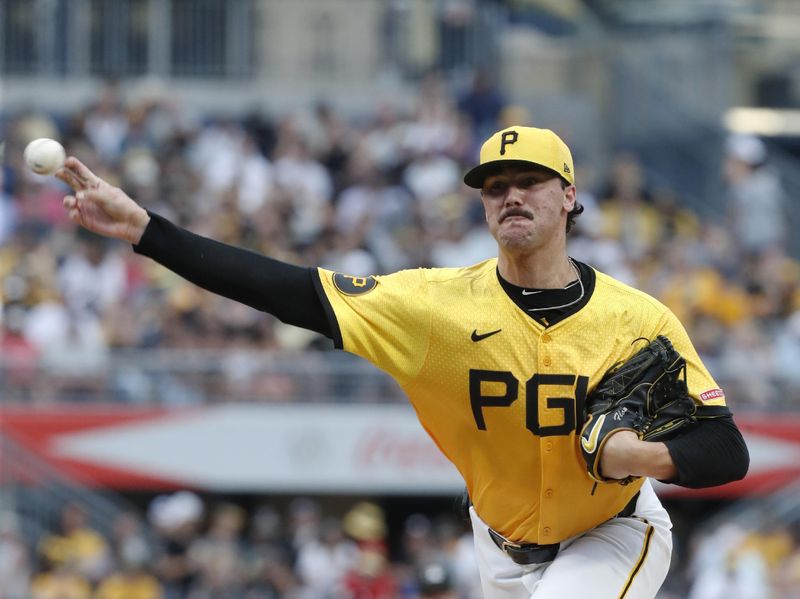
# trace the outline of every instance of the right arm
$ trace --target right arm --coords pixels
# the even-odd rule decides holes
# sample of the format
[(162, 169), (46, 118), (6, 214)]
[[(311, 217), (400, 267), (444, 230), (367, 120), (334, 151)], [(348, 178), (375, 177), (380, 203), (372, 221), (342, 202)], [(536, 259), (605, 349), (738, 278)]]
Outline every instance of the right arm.
[(315, 289), (314, 278), (318, 276), (316, 269), (295, 266), (243, 249), (221, 243), (192, 233), (155, 214), (147, 212), (119, 188), (114, 187), (95, 175), (77, 159), (69, 157), (57, 176), (73, 188), (75, 195), (65, 197), (64, 206), (74, 222), (98, 234), (132, 243), (136, 252), (151, 258), (200, 287), (273, 315), (286, 323), (302, 327), (332, 338), (331, 326)]

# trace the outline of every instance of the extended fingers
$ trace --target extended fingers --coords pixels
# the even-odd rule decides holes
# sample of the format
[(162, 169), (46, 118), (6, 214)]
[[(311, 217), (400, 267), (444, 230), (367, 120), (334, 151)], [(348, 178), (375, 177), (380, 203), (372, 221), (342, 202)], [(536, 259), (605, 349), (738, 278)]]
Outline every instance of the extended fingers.
[(100, 178), (96, 176), (93, 172), (80, 161), (77, 158), (71, 157), (69, 164), (70, 168), (75, 172), (80, 181), (90, 188), (93, 188), (98, 186), (100, 182)]
[(83, 189), (84, 187), (83, 183), (79, 180), (74, 171), (69, 168), (65, 165), (55, 173), (56, 177), (65, 183), (75, 191)]
[(61, 170), (67, 172), (72, 180), (77, 182), (82, 189), (94, 188), (98, 186), (101, 180), (87, 167), (75, 157), (70, 156), (66, 160)]

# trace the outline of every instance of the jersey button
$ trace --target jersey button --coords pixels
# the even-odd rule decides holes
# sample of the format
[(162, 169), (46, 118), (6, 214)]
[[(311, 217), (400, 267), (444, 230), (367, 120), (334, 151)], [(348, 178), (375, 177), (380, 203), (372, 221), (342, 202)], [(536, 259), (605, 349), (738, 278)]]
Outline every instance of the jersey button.
[(545, 494), (546, 497), (548, 498), (552, 498), (554, 493), (553, 489), (546, 489)]
[(550, 342), (551, 338), (551, 337), (549, 334), (545, 333), (546, 334), (542, 335), (541, 339), (543, 343), (547, 343)]
[(544, 366), (550, 366), (552, 362), (551, 358), (549, 357), (545, 357), (542, 362)]
[(548, 453), (552, 451), (552, 446), (553, 448), (552, 442), (550, 442), (548, 441), (545, 445), (545, 451)]
[(551, 528), (549, 527), (544, 527), (542, 530), (543, 537), (544, 536), (549, 536), (551, 532)]

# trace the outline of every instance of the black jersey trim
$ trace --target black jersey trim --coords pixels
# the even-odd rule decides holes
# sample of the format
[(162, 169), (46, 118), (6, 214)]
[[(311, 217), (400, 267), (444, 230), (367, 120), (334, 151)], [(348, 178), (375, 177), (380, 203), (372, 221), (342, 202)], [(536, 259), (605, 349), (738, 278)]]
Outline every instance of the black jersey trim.
[(343, 340), (340, 327), (334, 310), (324, 289), (318, 268), (312, 268), (312, 280), (313, 284), (321, 303), (331, 329), (332, 338), (336, 349), (343, 350)]

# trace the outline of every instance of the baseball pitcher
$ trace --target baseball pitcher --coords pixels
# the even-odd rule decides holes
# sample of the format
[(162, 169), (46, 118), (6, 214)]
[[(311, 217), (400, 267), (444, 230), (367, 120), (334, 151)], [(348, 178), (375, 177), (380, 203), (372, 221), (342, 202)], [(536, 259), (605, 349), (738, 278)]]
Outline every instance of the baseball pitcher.
[(337, 347), (362, 356), (394, 377), (405, 391), (424, 429), (463, 476), (471, 502), (470, 510), (484, 594), (489, 599), (653, 598), (667, 575), (671, 553), (671, 523), (647, 478), (693, 487), (718, 485), (744, 477), (749, 463), (748, 451), (725, 403), (725, 395), (701, 362), (681, 322), (659, 301), (567, 256), (566, 235), (584, 208), (576, 201), (575, 172), (570, 150), (552, 130), (515, 126), (495, 133), (483, 144), (479, 164), (465, 175), (465, 184), (480, 190), (487, 224), (498, 245), (497, 257), (466, 268), (419, 269), (366, 277), (294, 266), (195, 235), (146, 210), (71, 157), (57, 175), (76, 191), (63, 202), (73, 221), (97, 233), (129, 241), (136, 252), (151, 257), (196, 284), (332, 338)]

